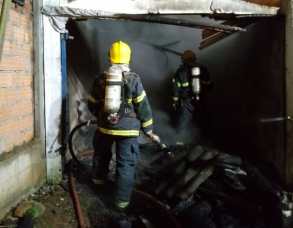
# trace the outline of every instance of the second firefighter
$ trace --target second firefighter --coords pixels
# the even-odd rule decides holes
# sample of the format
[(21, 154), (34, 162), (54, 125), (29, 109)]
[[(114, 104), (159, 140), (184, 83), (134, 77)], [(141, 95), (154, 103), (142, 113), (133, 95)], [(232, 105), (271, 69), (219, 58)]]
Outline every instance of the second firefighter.
[(176, 134), (175, 140), (177, 145), (182, 145), (186, 143), (188, 138), (190, 138), (186, 134), (188, 128), (194, 116), (198, 124), (200, 132), (203, 137), (207, 137), (209, 130), (208, 119), (209, 121), (209, 113), (207, 99), (207, 94), (211, 91), (213, 87), (213, 83), (211, 79), (207, 69), (202, 65), (196, 62), (196, 56), (194, 52), (190, 50), (186, 50), (181, 57), (182, 64), (177, 71), (173, 79), (172, 86), (172, 94), (173, 106), (177, 113), (175, 126)]

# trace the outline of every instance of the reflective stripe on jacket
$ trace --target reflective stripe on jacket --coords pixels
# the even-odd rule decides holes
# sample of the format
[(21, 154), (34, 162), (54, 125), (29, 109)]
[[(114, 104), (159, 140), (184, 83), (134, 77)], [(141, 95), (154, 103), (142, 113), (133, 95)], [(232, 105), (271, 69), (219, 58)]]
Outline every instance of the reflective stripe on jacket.
[[(183, 65), (181, 65), (179, 69), (177, 71), (173, 79), (172, 86), (172, 97), (173, 103), (177, 103), (181, 97), (182, 93), (184, 93), (188, 88), (189, 90), (190, 82), (190, 74), (187, 66)], [(200, 75), (200, 79), (202, 87), (202, 92), (200, 93), (204, 94), (208, 92), (212, 89), (212, 84), (213, 84), (210, 78), (210, 76), (207, 70), (204, 66), (200, 65), (199, 64), (201, 73)], [(188, 94), (189, 93), (185, 94), (188, 95)]]

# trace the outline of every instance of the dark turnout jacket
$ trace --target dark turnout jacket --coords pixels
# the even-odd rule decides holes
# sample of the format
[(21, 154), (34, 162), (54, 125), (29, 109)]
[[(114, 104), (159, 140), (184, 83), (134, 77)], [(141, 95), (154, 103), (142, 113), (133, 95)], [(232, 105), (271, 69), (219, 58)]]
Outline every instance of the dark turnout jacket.
[(107, 115), (104, 109), (105, 93), (105, 83), (106, 73), (103, 73), (98, 77), (94, 80), (88, 99), (88, 108), (93, 115), (97, 117), (98, 130), (105, 134), (121, 136), (139, 136), (139, 130), (142, 129), (146, 133), (153, 129), (152, 112), (144, 89), (141, 83), (139, 76), (134, 73), (128, 72), (124, 72), (124, 85), (121, 90), (122, 92), (120, 109), (118, 113), (120, 117), (118, 121), (115, 125), (110, 125), (105, 119)]
[[(192, 96), (190, 87), (191, 85), (191, 81), (190, 68), (194, 66), (192, 65), (188, 66), (184, 65), (181, 65), (177, 71), (173, 79), (172, 88), (172, 97), (173, 103), (178, 103), (179, 100), (185, 97), (190, 97)], [(196, 65), (200, 67), (200, 81), (202, 90), (201, 91), (201, 95), (205, 95), (206, 94), (212, 89), (213, 85), (213, 83), (207, 70), (204, 66), (198, 64)]]

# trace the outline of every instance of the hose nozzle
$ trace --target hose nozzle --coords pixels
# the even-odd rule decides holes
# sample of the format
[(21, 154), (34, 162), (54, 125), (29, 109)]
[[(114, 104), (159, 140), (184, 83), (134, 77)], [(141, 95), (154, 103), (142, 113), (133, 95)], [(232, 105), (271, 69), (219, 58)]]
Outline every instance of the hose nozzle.
[(160, 146), (161, 149), (165, 149), (166, 147), (161, 141), (160, 137), (158, 135), (154, 134), (152, 134), (151, 139), (153, 142)]

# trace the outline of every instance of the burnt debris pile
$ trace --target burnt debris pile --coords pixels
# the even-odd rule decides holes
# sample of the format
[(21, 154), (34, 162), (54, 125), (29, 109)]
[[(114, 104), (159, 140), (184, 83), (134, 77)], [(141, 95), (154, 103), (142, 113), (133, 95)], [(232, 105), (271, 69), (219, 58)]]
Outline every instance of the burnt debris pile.
[[(123, 218), (121, 227), (140, 227), (141, 222), (146, 227), (176, 227), (180, 226), (184, 227), (225, 228), (231, 227), (240, 228), (260, 228), (269, 227), (276, 228), (282, 227), (282, 222), (284, 215), (291, 216), (290, 202), (292, 197), (288, 193), (284, 192), (279, 183), (273, 178), (263, 175), (255, 165), (237, 156), (229, 155), (214, 149), (192, 144), (185, 146), (173, 146), (164, 150), (159, 149), (154, 144), (144, 144), (140, 146), (141, 156), (140, 162), (137, 168), (136, 177), (136, 189), (143, 191), (151, 195), (162, 203), (178, 221), (180, 225), (172, 223), (168, 217), (157, 212), (151, 213), (152, 209), (155, 211), (154, 207), (146, 202), (140, 203), (144, 206), (144, 211), (134, 217)], [(133, 208), (141, 207), (137, 204)]]

